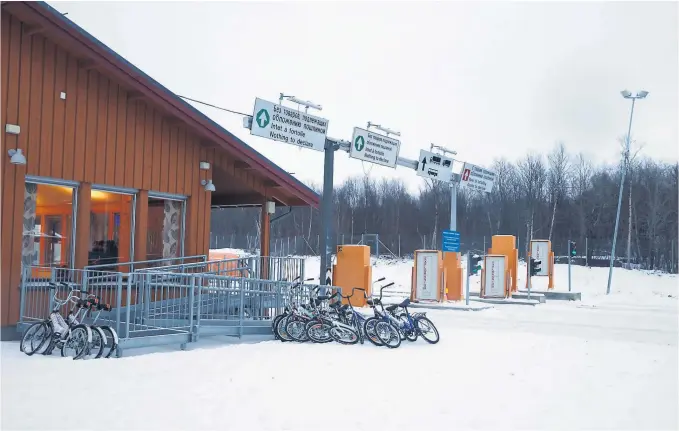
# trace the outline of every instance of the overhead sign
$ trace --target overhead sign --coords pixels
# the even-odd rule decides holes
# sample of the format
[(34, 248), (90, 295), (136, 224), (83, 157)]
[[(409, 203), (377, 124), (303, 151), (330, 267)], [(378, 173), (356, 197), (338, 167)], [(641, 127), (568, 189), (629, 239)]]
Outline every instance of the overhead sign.
[(481, 192), (490, 193), (492, 190), (496, 176), (497, 175), (493, 172), (478, 166), (465, 162), (461, 174), (459, 187)]
[(396, 139), (361, 128), (355, 127), (352, 138), (350, 152), (350, 157), (369, 162), (393, 168), (395, 168), (400, 148), (400, 141)]
[(251, 129), (251, 134), (261, 137), (319, 151), (324, 151), (328, 124), (328, 120), (289, 108), (279, 104), (256, 98)]
[(460, 233), (457, 231), (447, 230), (442, 231), (442, 251), (447, 252), (460, 252)]
[(439, 252), (433, 251), (416, 251), (415, 273), (416, 281), (415, 286), (416, 300), (438, 300), (439, 290), (439, 274), (438, 270), (439, 258)]
[(549, 254), (550, 244), (548, 240), (531, 240), (530, 248), (531, 258), (541, 262), (540, 266), (541, 270), (535, 275), (538, 276), (549, 276)]
[(450, 182), (452, 178), (452, 170), (453, 160), (439, 154), (424, 150), (420, 150), (420, 155), (418, 161), (417, 175), (422, 177), (436, 180), (444, 182)]
[(502, 255), (487, 255), (485, 258), (484, 267), (482, 275), (482, 289), (481, 296), (485, 298), (504, 298), (506, 295), (506, 281), (505, 260), (506, 256)]

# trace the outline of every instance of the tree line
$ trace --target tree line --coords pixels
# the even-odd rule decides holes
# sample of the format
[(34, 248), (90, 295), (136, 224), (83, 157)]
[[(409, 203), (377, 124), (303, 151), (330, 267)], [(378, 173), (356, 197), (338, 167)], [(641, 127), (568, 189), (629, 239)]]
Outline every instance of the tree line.
[[(548, 154), (530, 153), (515, 162), (498, 158), (488, 167), (497, 174), (492, 192), (487, 194), (460, 189), (457, 196), (457, 229), (461, 234), (461, 250), (483, 251), (490, 247), (491, 237), (500, 234), (515, 235), (520, 254), (524, 255), (528, 245), (527, 238), (551, 240), (556, 256), (566, 256), (569, 239), (576, 242), (578, 255), (584, 256), (586, 247), (590, 259), (610, 259), (621, 175), (626, 172), (616, 248), (617, 264), (646, 269), (677, 272), (678, 204), (678, 165), (656, 161), (640, 154), (642, 147), (633, 142), (633, 151), (625, 151), (625, 139), (621, 138), (621, 162), (616, 165), (594, 164), (582, 154), (570, 154), (563, 142), (557, 142)], [(379, 238), (380, 254), (407, 255), (420, 248), (440, 248), (441, 231), (449, 228), (450, 212), (450, 189), (448, 184), (427, 180), (417, 194), (410, 193), (404, 182), (397, 179), (378, 179), (361, 176), (349, 178), (334, 189), (333, 245), (365, 242), (373, 247)], [(272, 223), (272, 254), (318, 254), (320, 223), (319, 209), (293, 208), (290, 213)], [(259, 208), (213, 209), (211, 246), (256, 249), (259, 243)], [(279, 208), (274, 218), (290, 211)], [(321, 185), (311, 184), (312, 188), (320, 193)]]

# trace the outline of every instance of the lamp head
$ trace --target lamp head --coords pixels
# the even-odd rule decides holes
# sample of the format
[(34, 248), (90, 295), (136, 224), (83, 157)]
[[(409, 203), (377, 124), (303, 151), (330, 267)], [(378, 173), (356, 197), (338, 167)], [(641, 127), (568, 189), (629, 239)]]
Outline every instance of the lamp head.
[(642, 90), (637, 93), (637, 98), (643, 99), (644, 98), (650, 93), (647, 91)]
[(216, 191), (216, 189), (211, 179), (207, 180), (201, 180), (201, 185), (203, 185), (206, 192), (212, 192)]
[(11, 149), (7, 151), (10, 158), (10, 163), (16, 165), (23, 165), (27, 164), (25, 156), (22, 153), (22, 149)]

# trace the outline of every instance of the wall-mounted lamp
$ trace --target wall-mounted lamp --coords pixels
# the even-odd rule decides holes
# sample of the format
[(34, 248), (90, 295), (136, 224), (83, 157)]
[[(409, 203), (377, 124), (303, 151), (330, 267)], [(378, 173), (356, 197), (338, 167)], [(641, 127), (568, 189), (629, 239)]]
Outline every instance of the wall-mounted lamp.
[(27, 162), (25, 157), (22, 153), (22, 149), (9, 149), (8, 152), (10, 159), (10, 163), (16, 165), (25, 165)]
[(214, 185), (211, 179), (209, 180), (201, 180), (201, 185), (203, 185), (205, 190), (206, 191), (210, 192), (214, 192), (216, 190)]
[(6, 133), (17, 135), (21, 134), (20, 133), (20, 126), (18, 125), (11, 124), (7, 123), (5, 129)]
[(199, 164), (199, 168), (202, 170), (209, 170), (210, 168), (210, 164), (209, 162), (201, 161)]

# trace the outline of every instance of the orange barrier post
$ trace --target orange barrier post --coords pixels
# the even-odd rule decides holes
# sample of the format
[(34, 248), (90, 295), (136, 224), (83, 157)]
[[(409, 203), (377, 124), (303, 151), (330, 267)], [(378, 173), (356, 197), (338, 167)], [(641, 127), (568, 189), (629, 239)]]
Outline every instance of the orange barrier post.
[(517, 283), (518, 277), (518, 251), (516, 248), (516, 238), (512, 235), (493, 235), (491, 247), (488, 251), (488, 255), (504, 255), (507, 259), (505, 260), (509, 274), (509, 280), (511, 284), (511, 292), (516, 292), (518, 289)]
[[(540, 266), (541, 270), (536, 276), (544, 276), (548, 277), (548, 289), (550, 290), (554, 289), (554, 282), (553, 278), (554, 272), (554, 253), (551, 248), (551, 241), (547, 240), (531, 240), (530, 245), (530, 251), (527, 255), (526, 263), (527, 267), (528, 277), (530, 277), (530, 260), (531, 256), (536, 260), (541, 262)], [(526, 281), (526, 288), (528, 285), (528, 278)]]
[(445, 279), (445, 298), (450, 301), (458, 301), (464, 298), (462, 293), (463, 283), (463, 272), (461, 262), (460, 253), (454, 252), (443, 252), (443, 269), (445, 273), (444, 277)]
[[(367, 295), (371, 295), (372, 277), (372, 268), (370, 262), (370, 247), (365, 245), (341, 245), (337, 247), (337, 261), (333, 268), (332, 274), (333, 280), (333, 286), (342, 288), (342, 295), (349, 295), (354, 287), (365, 289)], [(352, 307), (362, 307), (366, 305), (365, 299), (361, 291), (356, 291), (351, 300)], [(349, 300), (343, 299), (345, 305)]]

